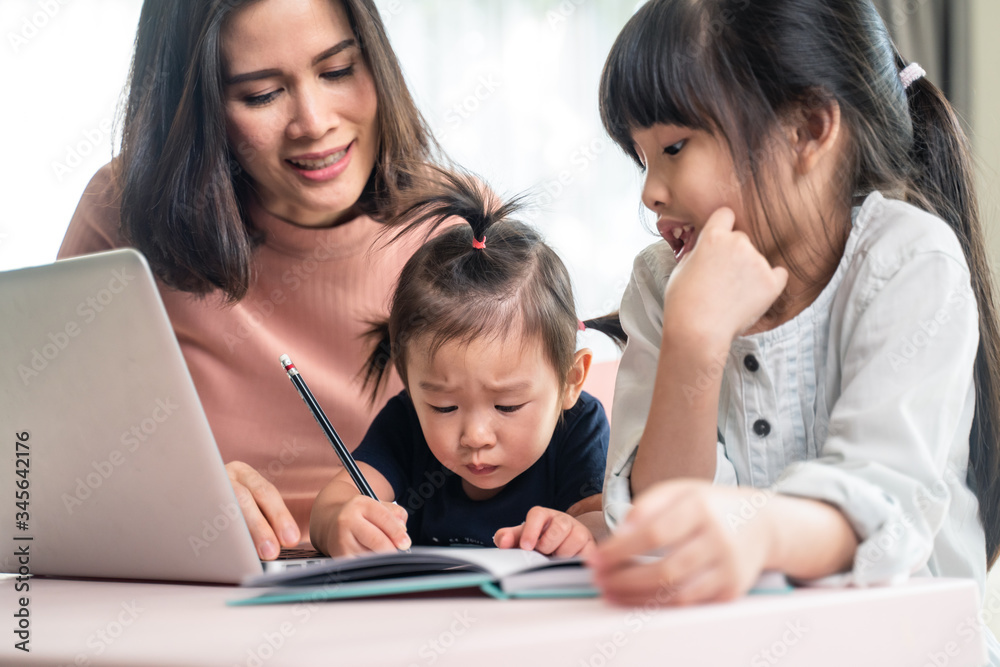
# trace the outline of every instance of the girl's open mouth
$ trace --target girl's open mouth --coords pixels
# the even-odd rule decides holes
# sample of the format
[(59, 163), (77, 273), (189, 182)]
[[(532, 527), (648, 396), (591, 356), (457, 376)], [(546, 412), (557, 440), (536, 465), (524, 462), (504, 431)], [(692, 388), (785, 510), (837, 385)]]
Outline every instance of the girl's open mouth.
[(674, 252), (675, 258), (679, 261), (693, 249), (696, 239), (693, 225), (684, 225), (681, 227), (674, 227), (665, 237)]

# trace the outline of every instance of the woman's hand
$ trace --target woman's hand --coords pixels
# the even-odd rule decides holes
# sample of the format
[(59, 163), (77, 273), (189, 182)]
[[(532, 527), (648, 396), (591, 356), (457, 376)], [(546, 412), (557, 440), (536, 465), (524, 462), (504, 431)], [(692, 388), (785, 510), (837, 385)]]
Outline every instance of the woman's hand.
[(639, 497), (621, 528), (598, 548), (589, 562), (595, 571), (595, 582), (609, 600), (625, 605), (642, 605), (652, 600), (659, 604), (674, 605), (730, 600), (749, 590), (769, 563), (773, 549), (773, 533), (767, 513), (750, 501), (752, 495), (766, 493), (760, 490), (712, 486), (708, 481), (676, 480), (656, 485)]
[(225, 466), (236, 497), (259, 556), (263, 560), (272, 560), (278, 557), (281, 547), (293, 547), (300, 543), (301, 535), (298, 526), (274, 485), (248, 464), (238, 461), (232, 461)]
[(587, 558), (593, 551), (596, 544), (594, 538), (589, 529), (576, 519), (563, 512), (548, 508), (536, 506), (529, 511), (522, 525), (499, 529), (493, 539), (498, 548), (520, 548), (526, 550), (534, 550), (546, 555), (562, 557), (582, 556)]
[(747, 234), (734, 230), (735, 215), (731, 209), (721, 208), (711, 215), (698, 235), (695, 247), (682, 259), (669, 278), (664, 295), (664, 321), (684, 326), (697, 337), (705, 336), (727, 349), (734, 338), (757, 322), (779, 297), (787, 285), (788, 271), (782, 267), (772, 268), (765, 257), (755, 248)]
[(336, 533), (324, 542), (327, 549), (321, 549), (333, 556), (351, 556), (371, 552), (390, 552), (410, 548), (411, 540), (406, 531), (407, 513), (404, 508), (391, 502), (381, 502), (359, 493), (342, 505), (334, 521)]

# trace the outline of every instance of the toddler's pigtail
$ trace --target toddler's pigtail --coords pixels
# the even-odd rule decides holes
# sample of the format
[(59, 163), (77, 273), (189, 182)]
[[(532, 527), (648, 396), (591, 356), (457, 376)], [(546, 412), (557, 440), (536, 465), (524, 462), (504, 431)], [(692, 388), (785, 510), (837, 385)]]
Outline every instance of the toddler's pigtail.
[[(392, 301), (388, 326), (372, 329), (381, 346), (370, 358), (365, 383), (379, 388), (391, 362), (405, 385), (408, 355), (414, 341), (420, 341), (422, 353), (432, 356), (447, 342), (468, 343), (483, 334), (505, 339), (511, 336), (536, 337), (558, 375), (572, 368), (578, 323), (569, 273), (561, 260), (534, 229), (511, 218), (522, 206), (523, 196), (502, 201), (482, 180), (468, 173), (427, 166), (409, 192), (390, 227), (399, 235), (417, 231), (430, 239), (418, 249), (403, 268)], [(625, 340), (620, 327), (600, 318), (593, 325), (618, 340)]]
[(627, 342), (627, 335), (622, 326), (619, 313), (618, 311), (596, 318), (585, 320), (581, 323), (587, 328), (585, 329), (597, 330), (609, 337), (619, 349), (624, 349)]
[[(975, 177), (969, 142), (952, 107), (940, 90), (926, 78), (919, 78), (906, 89), (913, 126), (914, 142), (910, 153), (916, 169), (911, 179), (910, 202), (939, 215), (954, 229), (968, 262), (979, 313), (980, 341), (974, 371), (976, 394), (976, 408), (970, 438), (970, 468), (974, 479), (980, 514), (985, 531), (988, 565), (992, 566), (1000, 552), (1000, 414), (1000, 329), (991, 280), (991, 272), (976, 198)], [(897, 65), (902, 68), (904, 63), (897, 53)]]
[(508, 218), (522, 208), (522, 198), (518, 197), (503, 202), (481, 181), (472, 174), (429, 165), (415, 177), (408, 194), (401, 196), (398, 211), (389, 225), (402, 227), (394, 238), (421, 229), (429, 237), (450, 218), (464, 219), (470, 225), (475, 248), (470, 242), (469, 251), (488, 249), (486, 238), (488, 229), (494, 222)]

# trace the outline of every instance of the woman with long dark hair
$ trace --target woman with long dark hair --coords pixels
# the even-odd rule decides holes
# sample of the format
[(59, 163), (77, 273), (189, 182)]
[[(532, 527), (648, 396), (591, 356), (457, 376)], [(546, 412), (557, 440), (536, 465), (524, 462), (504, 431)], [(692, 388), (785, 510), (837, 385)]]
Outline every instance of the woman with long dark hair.
[(276, 362), (286, 350), (308, 370), (311, 387), (348, 445), (356, 446), (380, 406), (402, 386), (394, 379), (373, 406), (356, 376), (365, 359), (362, 335), (373, 312), (383, 311), (398, 273), (420, 239), (384, 244), (377, 239), (408, 179), (406, 166), (430, 163), (435, 144), (410, 95), (374, 3), (370, 0), (150, 0), (143, 5), (135, 44), (119, 155), (93, 177), (79, 204), (59, 253), (61, 258), (130, 245), (143, 252), (158, 278), (163, 298), (260, 556), (273, 559), (281, 546), (294, 546), (304, 534), (314, 496), (340, 465)]

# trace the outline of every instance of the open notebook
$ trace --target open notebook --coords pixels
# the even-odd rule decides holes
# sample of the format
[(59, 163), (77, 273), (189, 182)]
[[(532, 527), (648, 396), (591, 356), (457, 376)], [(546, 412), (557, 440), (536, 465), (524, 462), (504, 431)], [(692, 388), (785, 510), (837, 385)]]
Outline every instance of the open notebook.
[[(345, 599), (470, 588), (478, 588), (495, 598), (594, 597), (599, 594), (592, 582), (591, 572), (579, 558), (550, 558), (536, 552), (513, 549), (450, 547), (416, 547), (408, 551), (332, 559), (326, 563), (297, 572), (294, 568), (278, 573), (253, 576), (244, 581), (244, 585), (270, 587), (259, 596), (231, 601), (230, 605), (249, 605), (271, 603)], [(785, 592), (791, 589), (783, 575), (768, 573), (760, 579), (752, 592)]]

